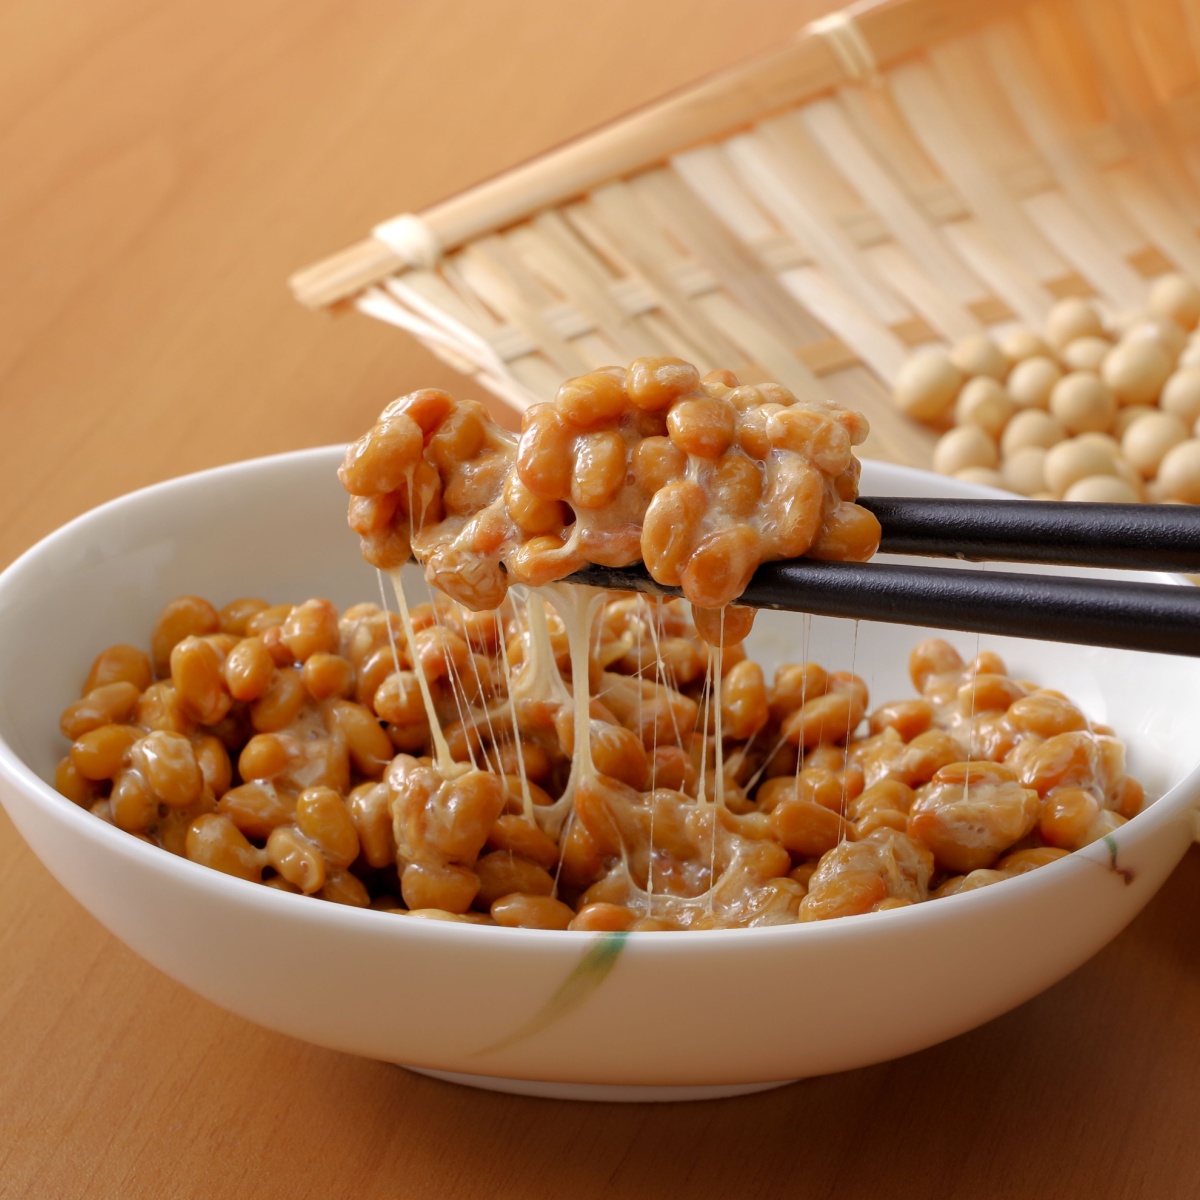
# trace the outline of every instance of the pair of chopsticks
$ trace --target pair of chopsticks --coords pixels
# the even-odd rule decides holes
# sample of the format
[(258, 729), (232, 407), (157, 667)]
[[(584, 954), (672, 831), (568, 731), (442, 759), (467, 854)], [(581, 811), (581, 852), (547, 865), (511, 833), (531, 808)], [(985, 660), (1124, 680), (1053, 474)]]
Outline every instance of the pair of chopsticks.
[[(763, 564), (738, 602), (754, 607), (1179, 655), (1200, 656), (1200, 588), (996, 571), (972, 571), (874, 563), (861, 564), (800, 559)], [(1200, 572), (1200, 507), (886, 497), (860, 498), (858, 502), (878, 516), (883, 530), (880, 553), (961, 559), (1180, 572)], [(603, 587), (679, 595), (681, 590), (659, 586), (640, 564), (627, 568), (587, 567), (571, 579)]]

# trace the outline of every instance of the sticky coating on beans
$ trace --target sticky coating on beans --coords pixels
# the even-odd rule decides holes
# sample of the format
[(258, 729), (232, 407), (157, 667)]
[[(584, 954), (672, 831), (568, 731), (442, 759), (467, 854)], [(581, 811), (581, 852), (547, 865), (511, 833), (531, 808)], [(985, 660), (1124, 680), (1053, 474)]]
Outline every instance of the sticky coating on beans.
[[(1106, 727), (1092, 725), (1082, 707), (1051, 688), (1015, 676), (987, 649), (968, 662), (947, 642), (933, 638), (913, 648), (909, 663), (915, 694), (872, 705), (864, 677), (828, 664), (785, 662), (769, 678), (738, 644), (707, 652), (689, 622), (685, 602), (616, 595), (599, 607), (589, 639), (589, 754), (595, 774), (573, 780), (577, 749), (570, 666), (561, 620), (544, 611), (547, 642), (538, 651), (529, 606), (476, 615), (445, 598), (412, 607), (413, 645), (382, 608), (360, 603), (340, 614), (322, 602), (251, 606), (224, 621), (243, 633), (187, 634), (174, 642), (167, 661), (201, 654), (205, 687), (218, 685), (229, 704), (209, 704), (187, 672), (153, 683), (132, 643), (101, 652), (79, 698), (64, 705), (63, 730), (74, 741), (53, 776), (64, 798), (146, 842), (241, 879), (310, 899), (439, 919), (543, 930), (649, 931), (802, 923), (901, 907), (1004, 882), (1105, 836), (1141, 810), (1145, 789), (1126, 773), (1123, 747)], [(228, 667), (261, 657), (272, 628), (295, 660), (270, 661), (266, 686), (252, 699), (238, 699), (228, 685), (254, 674)], [(157, 624), (161, 645), (206, 614), (228, 612), (188, 596)], [(415, 675), (424, 660), (437, 723), (445, 730), (452, 763), (439, 763)], [(548, 670), (558, 675), (559, 695), (528, 690)], [(358, 701), (360, 676), (375, 679), (383, 662), (389, 672)], [(716, 625), (738, 626), (736, 605)]]
[[(680, 587), (696, 608), (720, 608), (737, 597), (757, 564), (814, 552), (822, 557), (864, 560), (874, 554), (881, 533), (874, 517), (856, 504), (859, 467), (852, 451), (868, 434), (865, 418), (830, 401), (798, 398), (777, 384), (743, 385), (727, 370), (700, 377), (694, 366), (674, 358), (644, 358), (627, 367), (605, 367), (561, 384), (554, 401), (527, 408), (519, 438), (496, 426), (479, 405), (426, 390), (395, 401), (347, 453), (340, 474), (350, 496), (349, 519), (368, 561), (388, 568), (411, 549), (432, 585), (473, 610), (495, 607), (512, 581), (538, 587), (567, 576), (587, 563), (622, 567), (641, 560), (657, 582)], [(409, 477), (423, 470), (432, 471), (441, 506), (418, 510), (407, 490)], [(411, 436), (408, 414), (421, 410), (422, 442)]]

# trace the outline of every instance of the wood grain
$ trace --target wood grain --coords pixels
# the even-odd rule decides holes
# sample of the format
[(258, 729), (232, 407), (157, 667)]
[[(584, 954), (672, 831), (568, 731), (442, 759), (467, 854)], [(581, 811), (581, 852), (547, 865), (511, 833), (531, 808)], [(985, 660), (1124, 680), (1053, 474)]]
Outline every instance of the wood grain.
[[(288, 273), (359, 237), (380, 218), (426, 205), (692, 79), (772, 46), (829, 5), (817, 0), (754, 6), (734, 0), (612, 0), (590, 6), (543, 0), (340, 0), (10, 0), (0, 13), (0, 566), (70, 517), (134, 487), (222, 462), (353, 437), (394, 394), (420, 384), (456, 385), (452, 374), (399, 334), (361, 318), (331, 318), (302, 311), (286, 293)], [(734, 1101), (652, 1107), (556, 1103), (476, 1093), (275, 1036), (214, 1008), (143, 964), (74, 904), (0, 816), (0, 1193), (11, 1198), (294, 1196), (508, 1197), (911, 1196), (1188, 1196), (1200, 1171), (1193, 1119), (1200, 1103), (1200, 853), (1194, 851), (1148, 910), (1109, 948), (1058, 987), (987, 1027), (905, 1060)], [(719, 1020), (771, 1020), (788, 1037), (787, 997), (747, 995), (745, 1011)], [(846, 392), (875, 400), (851, 378)]]

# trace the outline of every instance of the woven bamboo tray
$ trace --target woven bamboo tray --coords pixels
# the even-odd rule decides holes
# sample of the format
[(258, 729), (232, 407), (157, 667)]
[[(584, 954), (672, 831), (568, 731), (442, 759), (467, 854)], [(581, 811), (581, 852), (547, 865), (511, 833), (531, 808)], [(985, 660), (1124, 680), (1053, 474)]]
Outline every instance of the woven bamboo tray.
[(293, 276), (296, 298), (312, 308), (346, 304), (412, 333), (443, 360), (518, 408), (551, 397), (561, 380), (597, 366), (655, 354), (676, 354), (706, 369), (728, 365), (747, 381), (772, 377), (799, 394), (822, 390), (867, 413), (874, 428), (866, 454), (926, 466), (933, 437), (891, 409), (886, 387), (913, 346), (1018, 323), (1039, 326), (1055, 298), (1093, 295), (1114, 313), (1144, 303), (1148, 279), (1171, 268), (1200, 279), (1200, 3), (1186, 0), (889, 0), (856, 6), (809, 26), (789, 46), (676, 94), (418, 214), (405, 214), (375, 227), (370, 237)]

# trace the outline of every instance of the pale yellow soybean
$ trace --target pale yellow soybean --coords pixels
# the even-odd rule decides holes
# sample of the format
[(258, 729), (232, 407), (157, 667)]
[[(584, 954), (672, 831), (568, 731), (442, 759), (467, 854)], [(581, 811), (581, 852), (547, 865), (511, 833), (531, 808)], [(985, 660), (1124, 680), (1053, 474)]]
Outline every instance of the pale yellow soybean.
[(1056, 303), (1049, 312), (1046, 323), (1046, 339), (1053, 347), (1060, 349), (1080, 337), (1102, 337), (1105, 332), (1103, 322), (1094, 305), (1088, 300), (1077, 297), (1068, 297)]
[(1133, 491), (1138, 501), (1143, 502), (1147, 500), (1147, 483), (1137, 469), (1122, 455), (1118, 454), (1116, 462), (1116, 477), (1124, 481)]
[(928, 348), (917, 351), (901, 366), (893, 387), (893, 399), (897, 407), (906, 414), (919, 420), (936, 421), (949, 410), (963, 382), (963, 374), (942, 349)]
[(994, 439), (998, 438), (1015, 410), (1015, 406), (1003, 385), (993, 378), (981, 375), (971, 379), (961, 389), (954, 407), (954, 418), (957, 425), (973, 424), (980, 426)]
[(1155, 405), (1130, 405), (1119, 408), (1112, 427), (1112, 433), (1118, 440), (1122, 439), (1125, 433), (1133, 423), (1150, 414), (1160, 411)]
[(1051, 448), (1047, 453), (1044, 465), (1047, 488), (1060, 498), (1076, 481), (1095, 475), (1114, 475), (1116, 471), (1115, 457), (1107, 447), (1093, 440), (1080, 437), (1066, 440)]
[(1052, 389), (1049, 402), (1049, 411), (1060, 420), (1069, 432), (1076, 434), (1110, 429), (1117, 413), (1117, 402), (1111, 388), (1092, 372), (1074, 370), (1057, 381)]
[(1188, 334), (1173, 321), (1162, 317), (1149, 316), (1131, 326), (1123, 336), (1123, 340), (1132, 340), (1147, 339), (1158, 343), (1163, 348), (1173, 364), (1189, 343)]
[(1003, 489), (1005, 485), (1000, 471), (995, 469), (983, 467), (967, 467), (954, 473), (953, 478), (966, 482), (994, 488)]
[(1068, 343), (1060, 352), (1059, 356), (1064, 365), (1071, 371), (1085, 370), (1097, 372), (1105, 356), (1111, 348), (1111, 344), (1106, 338), (1095, 336), (1078, 337)]
[(1066, 434), (1065, 428), (1056, 417), (1039, 409), (1029, 409), (1018, 412), (1012, 417), (1001, 436), (1000, 447), (1006, 457), (1025, 446), (1039, 446), (1047, 449), (1062, 441)]
[(1016, 329), (1002, 338), (999, 343), (1001, 350), (1014, 365), (1023, 360), (1037, 356), (1051, 357), (1053, 352), (1045, 340), (1036, 332), (1026, 329)]
[(1115, 503), (1137, 503), (1140, 498), (1137, 492), (1124, 480), (1116, 476), (1099, 475), (1086, 477), (1077, 481), (1069, 487), (1063, 495), (1063, 499), (1070, 502)]
[(1200, 366), (1178, 368), (1168, 379), (1159, 398), (1159, 407), (1164, 411), (1177, 417), (1190, 427), (1200, 416)]
[(1051, 392), (1054, 386), (1062, 376), (1062, 371), (1054, 359), (1046, 355), (1035, 355), (1016, 364), (1008, 378), (1007, 385), (1010, 397), (1017, 408), (1024, 409), (1030, 408), (1047, 409)]
[(987, 377), (1002, 382), (1010, 367), (1009, 359), (987, 333), (972, 333), (960, 338), (951, 349), (949, 356), (951, 362), (967, 377)]
[(993, 468), (997, 466), (999, 457), (995, 441), (978, 425), (964, 425), (949, 431), (940, 438), (933, 451), (933, 467), (939, 473), (951, 475), (966, 468), (975, 467)]
[(1200, 320), (1200, 287), (1190, 279), (1182, 275), (1172, 273), (1160, 277), (1154, 283), (1149, 294), (1149, 310), (1156, 315), (1171, 320), (1187, 331), (1195, 329)]
[(1121, 441), (1121, 454), (1146, 478), (1153, 478), (1157, 473), (1162, 459), (1170, 449), (1188, 439), (1188, 428), (1178, 417), (1168, 412), (1156, 412), (1146, 415), (1128, 428)]
[(1020, 448), (1004, 458), (1001, 467), (1003, 486), (1010, 490), (1026, 496), (1046, 490), (1044, 464), (1047, 451), (1045, 447), (1029, 445)]
[(1105, 358), (1101, 368), (1101, 376), (1114, 393), (1119, 404), (1150, 404), (1156, 400), (1171, 371), (1171, 359), (1158, 339), (1147, 337), (1130, 337), (1113, 347)]
[(1106, 432), (1098, 431), (1087, 431), (1076, 436), (1081, 440), (1085, 440), (1107, 450), (1113, 457), (1115, 462), (1120, 456), (1120, 444), (1117, 438)]
[(1162, 499), (1192, 504), (1200, 503), (1200, 439), (1192, 438), (1174, 446), (1166, 452), (1159, 465), (1157, 476), (1158, 491)]

